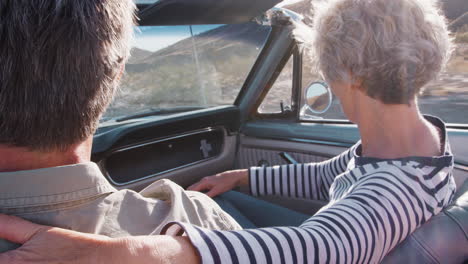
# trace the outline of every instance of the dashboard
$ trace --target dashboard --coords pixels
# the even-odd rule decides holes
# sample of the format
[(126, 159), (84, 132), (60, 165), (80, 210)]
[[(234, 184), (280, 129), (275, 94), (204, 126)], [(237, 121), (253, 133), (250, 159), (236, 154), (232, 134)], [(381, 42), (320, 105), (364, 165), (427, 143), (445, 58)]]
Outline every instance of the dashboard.
[(161, 178), (168, 178), (183, 186), (189, 184), (202, 177), (217, 172), (231, 168), (234, 163), (237, 137), (240, 125), (238, 108), (234, 106), (224, 106), (213, 108), (175, 114), (163, 115), (135, 119), (124, 122), (112, 122), (101, 125), (94, 137), (92, 160), (99, 165), (103, 173), (116, 188), (128, 188), (139, 190), (154, 181)]
[(119, 186), (129, 184), (141, 180), (158, 176), (168, 172), (207, 161), (220, 155), (223, 148), (224, 138), (224, 132), (222, 128), (208, 128), (204, 129), (152, 140), (114, 150), (107, 155), (100, 163), (101, 167), (106, 171), (108, 179), (115, 185)]

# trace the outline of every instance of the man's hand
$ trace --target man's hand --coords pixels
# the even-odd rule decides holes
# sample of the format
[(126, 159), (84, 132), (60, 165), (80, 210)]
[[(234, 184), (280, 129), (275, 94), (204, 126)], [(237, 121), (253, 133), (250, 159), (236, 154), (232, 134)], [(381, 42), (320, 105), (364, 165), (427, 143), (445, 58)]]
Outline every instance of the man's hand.
[(13, 264), (20, 263), (92, 263), (99, 258), (97, 254), (100, 248), (111, 239), (103, 236), (83, 234), (57, 228), (48, 227), (31, 223), (13, 216), (0, 215), (0, 237), (15, 243), (24, 244), (16, 250), (0, 254), (0, 263), (9, 263)]
[(153, 264), (162, 263), (199, 263), (199, 257), (187, 237), (153, 236), (148, 236), (117, 238), (110, 238), (105, 236), (81, 233), (63, 229), (39, 225), (12, 216), (0, 215), (0, 238), (23, 245), (19, 249), (0, 254), (0, 264), (26, 264), (30, 263), (41, 264), (63, 264), (92, 263), (101, 264), (110, 263), (114, 264), (125, 263)]

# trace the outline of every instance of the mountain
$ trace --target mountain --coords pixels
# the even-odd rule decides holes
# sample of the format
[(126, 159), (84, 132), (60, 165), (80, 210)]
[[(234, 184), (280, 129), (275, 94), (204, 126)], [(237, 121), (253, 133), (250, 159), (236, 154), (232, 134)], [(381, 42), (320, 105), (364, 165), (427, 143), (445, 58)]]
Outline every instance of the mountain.
[(168, 47), (158, 51), (149, 56), (148, 56), (138, 62), (141, 63), (148, 63), (152, 64), (159, 61), (163, 58), (174, 56), (188, 56), (192, 57), (192, 53), (195, 52), (194, 47), (194, 43), (197, 52), (204, 54), (217, 51), (238, 49), (240, 46), (245, 45), (259, 46), (264, 42), (265, 36), (269, 31), (269, 27), (261, 27), (254, 23), (248, 24), (235, 24), (222, 26), (196, 35), (194, 39), (190, 38), (182, 40)]
[(131, 55), (128, 62), (126, 62), (130, 64), (134, 64), (138, 63), (143, 60), (147, 57), (151, 56), (153, 53), (150, 51), (134, 47), (131, 51)]
[(126, 73), (123, 78), (121, 88), (114, 103), (106, 115), (109, 117), (121, 115), (122, 111), (131, 112), (141, 111), (148, 107), (171, 107), (175, 106), (232, 104), (260, 53), (270, 31), (270, 27), (253, 23), (226, 25), (201, 33), (192, 38), (187, 38), (155, 52), (134, 48), (131, 53), (132, 57), (126, 65)]

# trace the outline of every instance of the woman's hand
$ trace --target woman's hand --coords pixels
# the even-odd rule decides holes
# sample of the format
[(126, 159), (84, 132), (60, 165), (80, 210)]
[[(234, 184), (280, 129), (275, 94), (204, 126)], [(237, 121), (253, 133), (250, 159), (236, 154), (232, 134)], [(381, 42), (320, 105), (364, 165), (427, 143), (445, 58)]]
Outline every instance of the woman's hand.
[(236, 187), (241, 186), (248, 185), (248, 169), (243, 169), (241, 170), (236, 170), (228, 171), (211, 176), (205, 177), (203, 179), (187, 188), (188, 190), (195, 191), (206, 191), (206, 195), (210, 197), (214, 197), (221, 194), (231, 190)]

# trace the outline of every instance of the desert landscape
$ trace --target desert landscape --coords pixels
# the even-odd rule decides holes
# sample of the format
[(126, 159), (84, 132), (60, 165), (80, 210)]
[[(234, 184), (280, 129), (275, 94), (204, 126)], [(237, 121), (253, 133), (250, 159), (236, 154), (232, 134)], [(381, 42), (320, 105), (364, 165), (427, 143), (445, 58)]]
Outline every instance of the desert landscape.
[(233, 103), (247, 76), (255, 62), (270, 31), (270, 27), (252, 23), (233, 25), (225, 25), (202, 33), (192, 38), (186, 38), (167, 47), (153, 52), (137, 48), (133, 48), (130, 59), (126, 65), (126, 71), (120, 88), (113, 103), (105, 115), (106, 118), (110, 118), (146, 110), (151, 107), (158, 108), (181, 106), (212, 106), (229, 104)]

